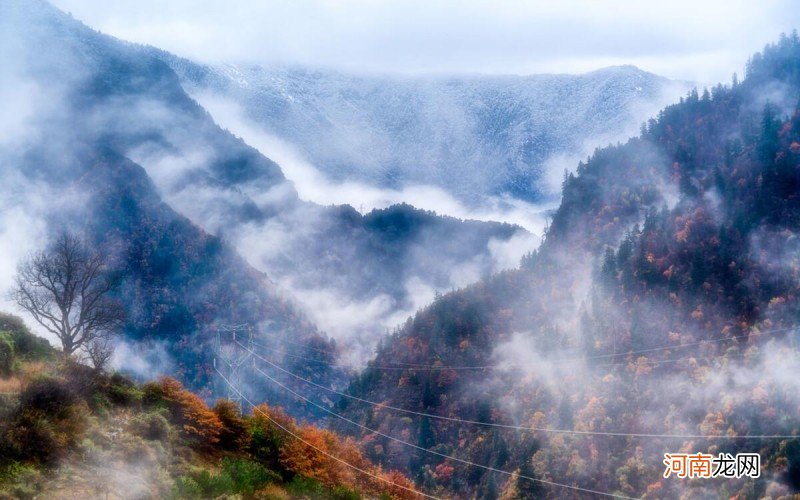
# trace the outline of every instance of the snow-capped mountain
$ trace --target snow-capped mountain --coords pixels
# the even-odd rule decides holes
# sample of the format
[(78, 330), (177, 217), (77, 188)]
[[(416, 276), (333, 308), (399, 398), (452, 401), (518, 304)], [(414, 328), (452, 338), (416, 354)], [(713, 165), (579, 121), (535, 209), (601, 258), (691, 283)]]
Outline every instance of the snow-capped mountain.
[(503, 195), (527, 201), (539, 201), (558, 192), (564, 168), (571, 168), (595, 148), (636, 134), (641, 123), (688, 90), (688, 84), (665, 79), (632, 66), (611, 67), (580, 75), (487, 76), (482, 75), (447, 77), (366, 76), (300, 68), (222, 65), (206, 68), (174, 58), (167, 61), (193, 93), (209, 92), (233, 99), (262, 130), (294, 146), (318, 170), (334, 182), (357, 181), (376, 187), (397, 189), (423, 184), (440, 188), (469, 206), (481, 205), (489, 197)]

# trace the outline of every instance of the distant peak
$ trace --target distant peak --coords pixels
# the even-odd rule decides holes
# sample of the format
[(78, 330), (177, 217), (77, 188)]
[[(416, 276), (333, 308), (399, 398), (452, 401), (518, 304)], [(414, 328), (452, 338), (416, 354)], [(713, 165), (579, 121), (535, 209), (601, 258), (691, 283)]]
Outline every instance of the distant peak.
[(622, 73), (657, 76), (638, 67), (634, 65), (630, 64), (624, 64), (622, 65), (615, 65), (601, 68), (589, 72), (586, 74), (594, 74), (613, 73), (617, 74)]

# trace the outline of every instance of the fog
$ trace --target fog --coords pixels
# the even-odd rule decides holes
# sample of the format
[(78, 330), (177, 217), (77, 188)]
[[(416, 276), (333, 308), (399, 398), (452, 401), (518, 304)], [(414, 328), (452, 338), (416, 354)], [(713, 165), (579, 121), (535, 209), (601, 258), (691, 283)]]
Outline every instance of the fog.
[[(89, 217), (94, 205), (113, 185), (118, 168), (98, 153), (109, 146), (143, 166), (158, 192), (172, 208), (243, 255), (289, 303), (295, 303), (322, 330), (339, 341), (348, 363), (363, 365), (382, 336), (439, 293), (467, 285), (488, 274), (518, 265), (520, 257), (537, 246), (546, 208), (501, 199), (479, 210), (467, 207), (434, 187), (420, 186), (401, 191), (374, 189), (357, 183), (340, 185), (325, 178), (296, 152), (267, 136), (238, 130), (244, 122), (218, 120), (277, 161), (290, 180), (284, 180), (278, 167), (253, 152), (250, 161), (262, 170), (239, 177), (227, 169), (230, 155), (250, 154), (249, 147), (222, 132), (184, 95), (161, 91), (160, 87), (145, 87), (139, 92), (95, 96), (87, 94), (86, 82), (103, 74), (108, 40), (69, 23), (66, 33), (77, 32), (63, 44), (39, 57), (37, 49), (62, 20), (43, 5), (31, 4), (27, 13), (22, 4), (11, 6), (6, 47), (23, 47), (2, 61), (2, 94), (14, 104), (16, 112), (2, 116), (0, 128), (10, 132), (2, 137), (4, 177), (8, 179), (2, 187), (2, 275), (4, 293), (10, 287), (17, 264), (32, 252), (42, 250), (55, 229), (72, 228), (80, 232), (96, 230), (116, 252), (127, 252), (132, 243), (130, 235), (115, 233)], [(412, 203), (437, 212), (477, 220), (509, 220), (533, 229), (533, 233), (496, 226), (486, 230), (450, 219), (431, 218), (423, 230), (389, 251), (387, 263), (378, 262), (371, 245), (384, 245), (378, 238), (358, 228), (361, 240), (353, 240), (345, 233), (349, 219), (326, 205), (350, 201), (363, 213), (400, 202)], [(121, 343), (113, 364), (139, 376), (160, 373), (172, 367), (159, 345)], [(132, 178), (122, 185), (143, 205), (157, 202), (148, 191), (147, 181)], [(40, 29), (25, 31), (24, 19), (32, 13), (49, 19)], [(147, 60), (148, 54), (126, 45), (121, 60)], [(201, 288), (194, 295), (180, 298), (187, 303), (206, 301)], [(444, 243), (438, 233), (439, 224), (454, 230)], [(117, 208), (111, 207), (98, 219), (113, 222)], [(20, 314), (14, 305), (5, 300), (2, 307)], [(135, 310), (130, 315), (140, 321), (143, 311)], [(84, 45), (92, 48), (89, 58), (82, 51)], [(147, 224), (164, 224), (156, 218)], [(159, 77), (145, 72), (143, 78)]]
[[(214, 155), (191, 134), (178, 127), (161, 126), (172, 147), (167, 150), (154, 143), (130, 150), (129, 156), (144, 167), (164, 197), (174, 208), (210, 233), (221, 236), (238, 250), (250, 264), (263, 271), (326, 333), (339, 342), (345, 362), (361, 367), (373, 354), (374, 347), (382, 336), (433, 299), (435, 294), (471, 284), (487, 274), (518, 266), (521, 257), (537, 247), (550, 205), (536, 206), (517, 200), (494, 200), (494, 207), (468, 208), (439, 189), (431, 186), (419, 186), (397, 191), (382, 189), (356, 183), (337, 183), (326, 178), (289, 146), (259, 130), (242, 117), (235, 105), (217, 98), (200, 95), (199, 100), (217, 122), (278, 163), (290, 183), (282, 183), (263, 189), (255, 183), (241, 183), (236, 189), (222, 188), (212, 183), (197, 183), (198, 174), (207, 175)], [(449, 260), (448, 255), (425, 240), (436, 235), (430, 231), (410, 242), (402, 260), (387, 264), (387, 277), (365, 283), (360, 268), (375, 266), (374, 255), (363, 249), (353, 240), (320, 240), (320, 236), (339, 223), (323, 206), (350, 203), (363, 214), (399, 203), (409, 203), (413, 206), (464, 219), (516, 223), (530, 231), (517, 231), (510, 239), (492, 238), (465, 259)], [(173, 122), (174, 118), (158, 107), (127, 104), (125, 110), (135, 123)], [(277, 215), (263, 221), (241, 220), (238, 209), (252, 202), (263, 210), (276, 211)], [(350, 260), (349, 265), (334, 275), (323, 267), (307, 265), (331, 254)], [(295, 189), (301, 200), (317, 204), (292, 202)]]
[[(46, 182), (29, 178), (11, 166), (25, 149), (43, 138), (39, 125), (42, 120), (57, 114), (62, 102), (57, 86), (47, 88), (26, 75), (22, 64), (23, 54), (15, 49), (17, 45), (9, 32), (0, 35), (0, 58), (4, 61), (0, 68), (0, 99), (4, 104), (4, 112), (0, 118), (0, 170), (3, 174), (3, 181), (0, 187), (0, 310), (20, 313), (7, 293), (16, 273), (18, 263), (40, 249), (43, 242), (47, 241), (48, 230), (45, 217), (50, 208), (53, 192)], [(42, 330), (40, 334), (46, 337), (51, 336)]]

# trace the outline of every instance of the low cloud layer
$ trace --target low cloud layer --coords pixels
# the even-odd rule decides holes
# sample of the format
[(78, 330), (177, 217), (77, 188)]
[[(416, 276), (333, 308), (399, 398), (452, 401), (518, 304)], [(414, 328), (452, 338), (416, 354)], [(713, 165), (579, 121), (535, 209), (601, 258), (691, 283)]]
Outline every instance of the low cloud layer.
[(543, 205), (535, 205), (507, 197), (493, 197), (483, 206), (475, 208), (468, 207), (439, 187), (427, 185), (416, 185), (395, 189), (387, 189), (353, 181), (337, 182), (329, 179), (290, 144), (261, 130), (259, 126), (247, 119), (238, 105), (226, 99), (208, 93), (194, 96), (212, 115), (217, 122), (278, 163), (286, 176), (295, 186), (301, 199), (322, 205), (349, 204), (362, 213), (404, 202), (416, 207), (459, 218), (487, 221), (500, 221), (518, 225), (535, 234), (540, 234), (546, 222), (546, 211), (555, 207), (555, 202)]

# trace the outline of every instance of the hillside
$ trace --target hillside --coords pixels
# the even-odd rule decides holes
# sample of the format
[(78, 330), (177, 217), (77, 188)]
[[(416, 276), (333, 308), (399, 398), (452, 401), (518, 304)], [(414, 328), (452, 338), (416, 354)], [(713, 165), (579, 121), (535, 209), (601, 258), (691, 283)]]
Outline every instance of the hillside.
[[(532, 490), (552, 498), (577, 494), (575, 487), (634, 497), (786, 497), (800, 488), (799, 419), (796, 379), (786, 374), (797, 373), (796, 338), (798, 287), (796, 244), (800, 161), (800, 40), (794, 32), (750, 59), (745, 80), (701, 92), (694, 91), (645, 125), (641, 135), (622, 145), (601, 149), (563, 180), (563, 198), (540, 249), (526, 258), (521, 269), (500, 274), (440, 298), (391, 335), (370, 367), (351, 384), (348, 394), (361, 399), (341, 398), (337, 407), (346, 417), (435, 453), (418, 451), (371, 432), (360, 432), (372, 458), (408, 471), (431, 491), (477, 492), (477, 497), (520, 496)], [(663, 453), (680, 450), (688, 452), (761, 452), (763, 462), (759, 480), (682, 482), (661, 479)], [(465, 465), (460, 459), (563, 484), (559, 486), (528, 481)], [(344, 421), (336, 425), (343, 432), (357, 431)], [(418, 412), (410, 415), (381, 405)], [(363, 401), (380, 402), (375, 409)]]
[[(130, 315), (125, 335), (128, 340), (152, 342), (165, 349), (183, 380), (198, 388), (209, 383), (205, 364), (210, 362), (210, 335), (214, 322), (255, 321), (270, 317), (286, 333), (301, 339), (320, 337), (315, 328), (289, 302), (280, 297), (274, 284), (242, 260), (230, 246), (202, 230), (163, 202), (158, 189), (144, 169), (124, 156), (126, 148), (154, 141), (169, 144), (166, 131), (190, 130), (213, 154), (207, 174), (194, 180), (199, 185), (244, 179), (265, 186), (286, 184), (277, 166), (219, 127), (182, 91), (176, 77), (163, 63), (138, 57), (138, 49), (96, 33), (43, 2), (4, 1), (1, 6), (6, 51), (14, 51), (4, 61), (4, 71), (25, 83), (20, 88), (46, 89), (47, 104), (33, 96), (19, 96), (23, 104), (31, 107), (20, 117), (19, 133), (2, 144), (5, 210), (22, 212), (31, 225), (71, 229), (91, 235), (125, 276), (119, 293)], [(261, 217), (256, 208), (245, 203), (231, 208), (237, 218)], [(158, 113), (160, 121), (144, 118), (149, 113)], [(4, 244), (33, 245), (23, 240)], [(151, 366), (156, 372), (165, 367)]]
[[(266, 498), (275, 499), (306, 498), (356, 499), (364, 497), (419, 498), (411, 482), (399, 473), (383, 471), (363, 458), (353, 442), (321, 429), (296, 422), (280, 409), (261, 404), (248, 416), (242, 416), (235, 404), (219, 399), (212, 408), (169, 377), (139, 385), (120, 375), (100, 373), (72, 361), (64, 362), (14, 317), (0, 314), (0, 385), (2, 389), (0, 433), (0, 498), (181, 498)], [(346, 456), (356, 470), (330, 458)]]

